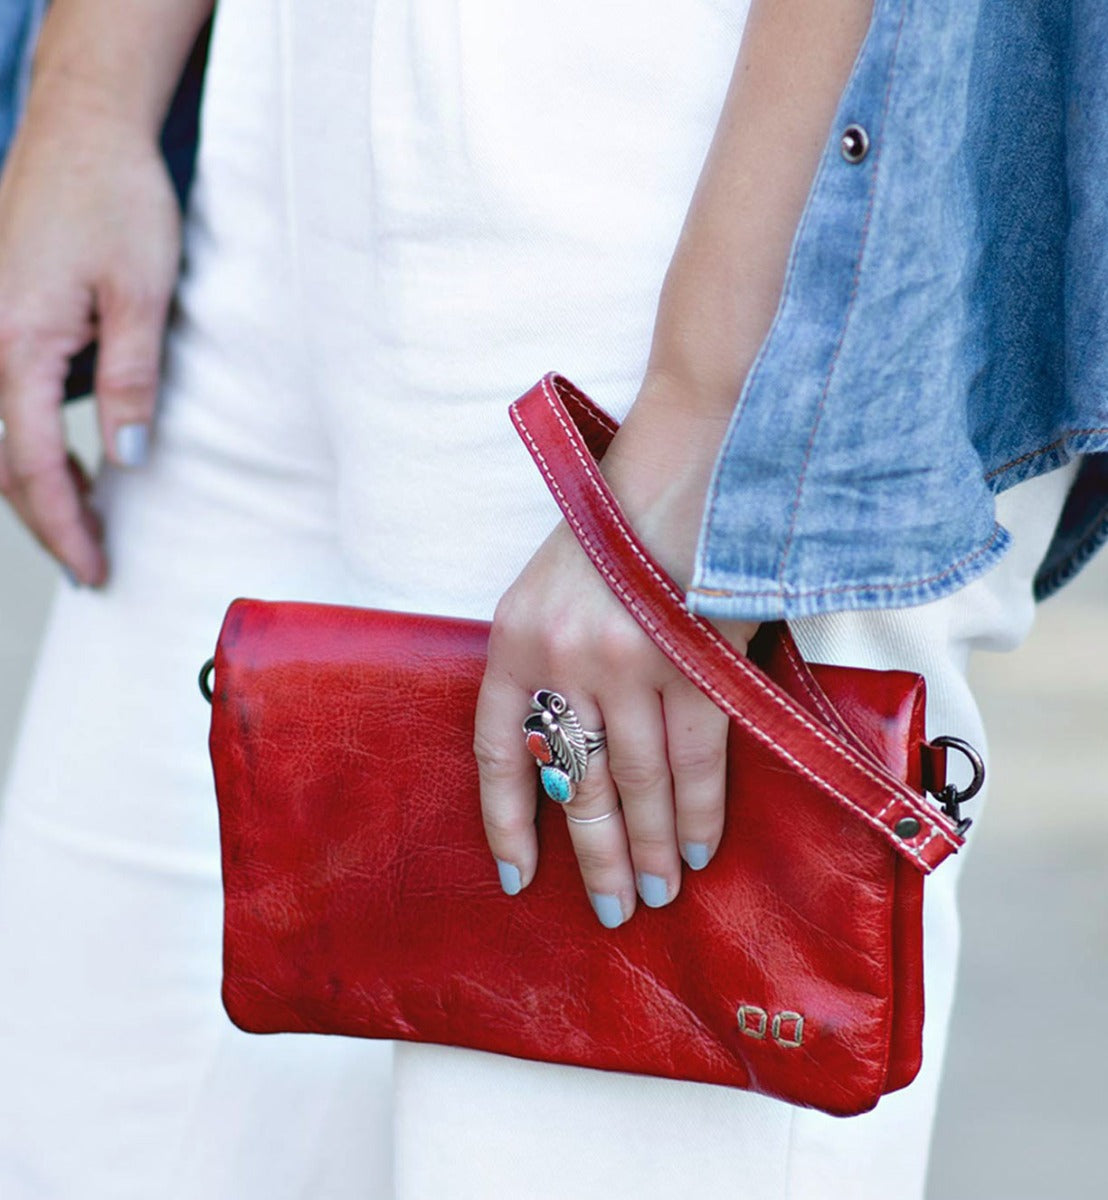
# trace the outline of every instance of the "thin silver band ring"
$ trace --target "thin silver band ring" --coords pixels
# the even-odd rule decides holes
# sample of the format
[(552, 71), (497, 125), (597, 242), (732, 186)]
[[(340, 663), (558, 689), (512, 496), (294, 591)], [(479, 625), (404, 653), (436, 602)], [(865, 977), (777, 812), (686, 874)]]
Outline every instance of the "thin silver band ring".
[(586, 818), (577, 817), (567, 812), (565, 814), (567, 821), (579, 825), (589, 825), (605, 821), (621, 811), (620, 807), (618, 806), (611, 810), (600, 815)]

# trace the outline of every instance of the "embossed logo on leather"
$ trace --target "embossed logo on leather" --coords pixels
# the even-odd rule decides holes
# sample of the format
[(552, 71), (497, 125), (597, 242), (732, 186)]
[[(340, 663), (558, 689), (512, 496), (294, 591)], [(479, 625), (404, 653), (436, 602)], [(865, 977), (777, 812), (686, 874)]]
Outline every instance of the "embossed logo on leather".
[(760, 1040), (764, 1039), (768, 1036), (781, 1047), (792, 1048), (802, 1046), (805, 1020), (802, 1014), (792, 1011), (784, 1011), (771, 1015), (764, 1009), (756, 1005), (744, 1003), (739, 1005), (737, 1012), (739, 1030), (746, 1036)]

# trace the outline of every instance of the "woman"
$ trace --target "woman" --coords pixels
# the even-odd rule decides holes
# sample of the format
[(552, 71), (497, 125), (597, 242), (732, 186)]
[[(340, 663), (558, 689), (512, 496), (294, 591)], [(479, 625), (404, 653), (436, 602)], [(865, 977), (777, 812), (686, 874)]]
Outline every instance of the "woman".
[[(504, 415), (505, 403), (551, 365), (564, 368), (625, 423), (604, 470), (647, 544), (741, 649), (761, 618), (790, 615), (809, 658), (923, 670), (930, 680), (932, 729), (982, 741), (963, 667), (973, 645), (1017, 642), (1030, 621), (1031, 583), (1067, 494), (1073, 466), (1046, 473), (1003, 497), (1006, 558), (978, 461), (972, 503), (939, 508), (895, 426), (962, 424), (961, 441), (937, 443), (964, 458), (965, 421), (923, 397), (897, 420), (869, 411), (872, 446), (854, 439), (846, 500), (827, 506), (842, 426), (829, 373), (810, 429), (799, 391), (778, 400), (775, 469), (761, 427), (719, 449), (758, 416), (758, 368), (778, 305), (804, 299), (805, 236), (828, 206), (806, 203), (814, 182), (872, 201), (882, 109), (843, 129), (843, 104), (875, 89), (866, 66), (892, 60), (908, 7), (865, 0), (716, 3), (613, 4), (378, 3), (309, 11), (268, 0), (224, 0), (216, 21), (197, 186), (156, 418), (158, 353), (178, 255), (173, 205), (152, 135), (208, 4), (58, 0), (43, 34), (29, 110), (0, 191), (0, 312), (6, 313), (0, 410), (6, 424), (0, 486), (82, 588), (62, 595), (49, 632), (7, 794), (0, 864), (1, 1180), (5, 1196), (576, 1196), (648, 1194), (795, 1197), (919, 1196), (948, 1015), (957, 935), (951, 867), (928, 884), (925, 1067), (916, 1083), (846, 1123), (742, 1092), (542, 1066), (446, 1048), (244, 1037), (218, 1010), (219, 881), (211, 787), (192, 681), (230, 597), (251, 593), (496, 618), (476, 742), (490, 845), (504, 890), (519, 894), (535, 870), (533, 765), (518, 735), (534, 687), (556, 685), (609, 743), (573, 804), (584, 887), (602, 925), (647, 919), (710, 859), (722, 827), (722, 716), (657, 658), (569, 539)], [(56, 407), (66, 358), (95, 332), (101, 340), (96, 389), (108, 462), (92, 493), (63, 457)], [(859, 203), (857, 236), (822, 239), (823, 254), (857, 256), (889, 213)], [(818, 275), (859, 312), (874, 277), (831, 266)], [(773, 586), (755, 584), (753, 558), (783, 538)], [(794, 319), (811, 336), (794, 349), (800, 382), (823, 333)], [(58, 713), (79, 713), (79, 728), (58, 739)], [(1095, 445), (1068, 440), (1053, 465)], [(746, 493), (727, 480), (738, 469), (759, 483)], [(922, 297), (943, 272), (911, 280)], [(846, 336), (831, 361), (851, 363)]]

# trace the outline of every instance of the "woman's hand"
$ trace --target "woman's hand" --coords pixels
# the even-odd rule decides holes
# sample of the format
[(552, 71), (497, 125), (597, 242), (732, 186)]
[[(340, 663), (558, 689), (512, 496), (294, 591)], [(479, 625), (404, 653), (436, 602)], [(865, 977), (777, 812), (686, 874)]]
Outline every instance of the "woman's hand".
[(69, 359), (94, 339), (100, 342), (94, 383), (103, 444), (110, 460), (120, 466), (139, 466), (145, 460), (160, 370), (162, 338), (180, 259), (181, 225), (178, 204), (158, 146), (159, 130), (190, 50), (214, 0), (52, 0), (37, 43), (29, 102), (0, 179), (0, 448), (0, 490), (41, 543), (83, 584), (98, 585), (108, 577), (99, 519), (88, 501), (89, 482), (81, 465), (66, 451), (61, 406)]
[(6, 434), (0, 442), (0, 490), (35, 536), (82, 584), (99, 585), (108, 577), (99, 518), (88, 502), (88, 478), (74, 456), (67, 454), (61, 407), (69, 359), (95, 338), (99, 341), (95, 386), (102, 440), (109, 458), (119, 466), (139, 466), (144, 462), (158, 384), (162, 340), (180, 255), (180, 220), (177, 200), (155, 140), (126, 119), (73, 98), (40, 98), (32, 103), (15, 141), (0, 184), (0, 413)]
[[(669, 903), (681, 888), (681, 860), (696, 870), (708, 864), (723, 831), (728, 720), (725, 715), (669, 662), (613, 595), (563, 521), (543, 545), (498, 605), (490, 639), (488, 667), (477, 708), (476, 741), (486, 830), (505, 890), (514, 894), (532, 880), (539, 849), (534, 824), (538, 792), (536, 760), (526, 749), (522, 724), (535, 691), (546, 687), (563, 695), (587, 730), (605, 730), (607, 747), (591, 756), (587, 772), (565, 809), (585, 886), (599, 921), (611, 929), (631, 917), (637, 893), (651, 908)], [(695, 421), (670, 402), (672, 387), (648, 385), (604, 462), (603, 471), (637, 531), (660, 562), (681, 584), (688, 580), (708, 477), (724, 427), (717, 421)], [(756, 623), (733, 622), (720, 629), (741, 653), (757, 628)], [(675, 444), (687, 452), (683, 459), (674, 454)]]

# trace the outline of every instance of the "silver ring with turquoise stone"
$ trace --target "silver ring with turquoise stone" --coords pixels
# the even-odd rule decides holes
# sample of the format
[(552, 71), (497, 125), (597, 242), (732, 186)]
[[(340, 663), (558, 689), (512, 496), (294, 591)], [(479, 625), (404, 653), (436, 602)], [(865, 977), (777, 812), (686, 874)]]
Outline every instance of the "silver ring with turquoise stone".
[(545, 795), (560, 804), (568, 804), (576, 795), (576, 787), (585, 777), (590, 756), (604, 747), (606, 740), (604, 731), (591, 731), (583, 728), (575, 712), (561, 694), (549, 689), (540, 689), (533, 694), (531, 701), (532, 712), (523, 723), (527, 749), (535, 759), (540, 771), (540, 781)]

